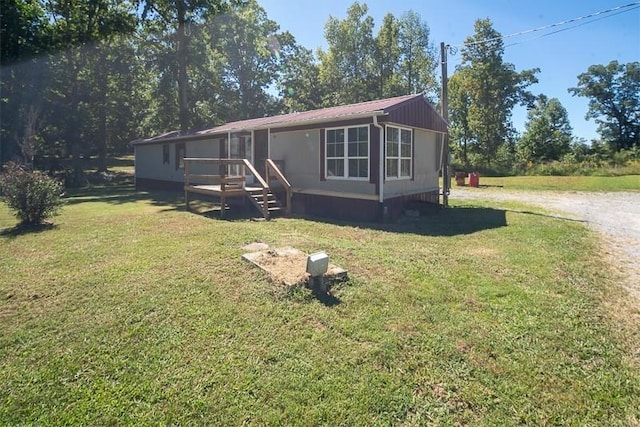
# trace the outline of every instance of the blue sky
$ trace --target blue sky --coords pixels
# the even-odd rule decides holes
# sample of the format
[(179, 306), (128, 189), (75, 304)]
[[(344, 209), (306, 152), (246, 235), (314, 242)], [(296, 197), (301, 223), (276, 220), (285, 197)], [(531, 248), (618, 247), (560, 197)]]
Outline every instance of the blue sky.
[[(539, 83), (530, 87), (531, 92), (558, 98), (567, 110), (575, 136), (590, 140), (598, 136), (594, 120), (586, 121), (584, 117), (588, 108), (588, 99), (570, 96), (566, 89), (576, 86), (578, 74), (585, 72), (591, 64), (608, 64), (612, 59), (624, 63), (640, 60), (640, 8), (636, 7), (614, 16), (615, 12), (544, 31), (506, 39), (504, 44), (520, 43), (505, 49), (504, 61), (514, 63), (516, 70), (540, 68)], [(432, 40), (438, 51), (440, 42), (455, 45), (463, 44), (465, 38), (473, 33), (474, 21), (479, 18), (490, 18), (494, 26), (503, 36), (563, 21), (620, 6), (639, 2), (635, 0), (543, 0), (529, 1), (507, 0), (395, 0), (391, 1), (372, 0), (365, 1), (376, 24), (375, 34), (385, 14), (389, 12), (398, 17), (408, 10), (415, 10), (430, 27)], [(301, 45), (314, 50), (319, 47), (325, 48), (324, 25), (330, 15), (342, 19), (346, 17), (346, 10), (354, 1), (322, 0), (258, 0), (270, 19), (279, 23), (282, 30), (289, 30)], [(519, 132), (523, 132), (526, 119), (526, 109), (516, 108), (513, 115), (513, 122)], [(449, 74), (460, 61), (460, 54), (449, 57)], [(544, 37), (540, 35), (577, 25), (581, 26)]]

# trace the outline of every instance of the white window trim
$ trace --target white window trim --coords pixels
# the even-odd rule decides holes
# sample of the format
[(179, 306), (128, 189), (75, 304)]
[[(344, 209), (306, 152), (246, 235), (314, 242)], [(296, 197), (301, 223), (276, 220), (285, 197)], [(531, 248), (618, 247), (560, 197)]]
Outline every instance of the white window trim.
[[(370, 163), (371, 141), (371, 130), (368, 124), (363, 125), (347, 126), (328, 128), (324, 129), (324, 175), (326, 180), (339, 180), (362, 181), (368, 182), (370, 179)], [(353, 128), (367, 128), (367, 156), (350, 157), (348, 154), (348, 130)], [(327, 153), (327, 132), (333, 130), (340, 130), (340, 129), (344, 130), (344, 139), (343, 143), (344, 147), (342, 157), (329, 157)], [(367, 177), (350, 177), (348, 168), (349, 164), (349, 159), (355, 160), (356, 159), (367, 159)], [(344, 176), (328, 175), (328, 160), (341, 159), (344, 161)]]
[[(413, 129), (394, 125), (385, 125), (385, 138), (384, 142), (385, 152), (385, 181), (392, 181), (411, 180), (413, 176), (413, 162), (414, 134)], [(389, 133), (387, 129), (392, 128), (398, 129), (399, 133), (398, 150), (398, 156), (388, 157), (387, 146), (388, 141), (387, 138)], [(409, 131), (411, 135), (410, 149), (411, 149), (410, 157), (402, 157), (402, 130)], [(388, 176), (387, 160), (397, 160), (398, 176)], [(402, 160), (410, 160), (410, 168), (408, 176), (400, 176)]]

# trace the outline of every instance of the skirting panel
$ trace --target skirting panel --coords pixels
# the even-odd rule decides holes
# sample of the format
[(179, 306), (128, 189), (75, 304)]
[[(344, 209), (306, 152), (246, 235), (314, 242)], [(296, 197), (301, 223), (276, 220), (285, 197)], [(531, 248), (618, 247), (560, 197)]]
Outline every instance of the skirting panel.
[(370, 222), (377, 222), (382, 220), (382, 209), (380, 203), (374, 200), (366, 200), (310, 194), (298, 193), (294, 193), (292, 200), (292, 210), (294, 214), (316, 216), (345, 221)]
[(433, 191), (413, 194), (386, 199), (384, 203), (386, 210), (386, 218), (395, 219), (402, 215), (408, 204), (420, 203), (438, 205), (439, 201), (439, 193), (437, 189)]

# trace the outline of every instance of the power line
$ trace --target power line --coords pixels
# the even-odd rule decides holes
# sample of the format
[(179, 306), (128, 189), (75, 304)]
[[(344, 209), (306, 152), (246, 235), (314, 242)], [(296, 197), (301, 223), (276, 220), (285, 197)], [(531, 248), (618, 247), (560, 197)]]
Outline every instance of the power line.
[(555, 34), (566, 31), (589, 24), (598, 21), (618, 15), (636, 9), (640, 8), (640, 2), (635, 7), (626, 10), (620, 11), (611, 15), (605, 16), (585, 22), (566, 28), (559, 29), (542, 35), (517, 42), (512, 43), (504, 46), (505, 48), (517, 45), (534, 40), (542, 38)]
[[(526, 30), (504, 36), (495, 37), (477, 41), (450, 46), (452, 48), (458, 48), (491, 42), (492, 41), (504, 39), (549, 29), (573, 23), (582, 20), (617, 11), (621, 11), (620, 12), (589, 21), (566, 29), (555, 31), (540, 37), (553, 34), (603, 19), (638, 8), (640, 5), (640, 1), (627, 4), (582, 16), (539, 27)], [(520, 43), (515, 43), (509, 46), (512, 46)]]

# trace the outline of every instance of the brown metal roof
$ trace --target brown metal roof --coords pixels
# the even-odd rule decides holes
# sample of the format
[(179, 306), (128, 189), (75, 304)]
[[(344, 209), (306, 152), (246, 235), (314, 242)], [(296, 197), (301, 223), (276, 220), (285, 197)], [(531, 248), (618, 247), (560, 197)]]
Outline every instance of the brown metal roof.
[(399, 108), (408, 106), (411, 102), (420, 98), (433, 115), (441, 122), (432, 128), (438, 131), (446, 131), (446, 123), (443, 119), (428, 102), (424, 100), (422, 94), (414, 94), (384, 99), (364, 102), (315, 110), (245, 120), (227, 123), (213, 128), (183, 132), (177, 131), (168, 132), (151, 138), (136, 141), (132, 144), (138, 144), (177, 139), (189, 139), (236, 131), (264, 129), (272, 128), (287, 127), (312, 123), (324, 123), (339, 120), (345, 120), (367, 116), (388, 114)]

